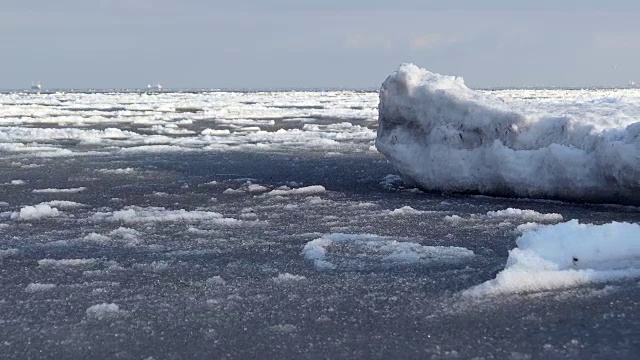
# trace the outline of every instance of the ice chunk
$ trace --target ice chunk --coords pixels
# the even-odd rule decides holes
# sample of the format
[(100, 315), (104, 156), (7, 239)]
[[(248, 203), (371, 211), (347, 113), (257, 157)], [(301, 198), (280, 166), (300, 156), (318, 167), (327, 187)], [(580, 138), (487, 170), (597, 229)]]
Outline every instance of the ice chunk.
[(428, 190), (481, 193), (499, 195), (640, 204), (640, 123), (631, 116), (621, 116), (614, 121), (595, 114), (547, 115), (524, 110), (486, 94), (468, 89), (461, 78), (435, 74), (411, 64), (404, 64), (384, 81), (380, 92), (379, 119), (376, 146), (394, 165), (406, 181)]

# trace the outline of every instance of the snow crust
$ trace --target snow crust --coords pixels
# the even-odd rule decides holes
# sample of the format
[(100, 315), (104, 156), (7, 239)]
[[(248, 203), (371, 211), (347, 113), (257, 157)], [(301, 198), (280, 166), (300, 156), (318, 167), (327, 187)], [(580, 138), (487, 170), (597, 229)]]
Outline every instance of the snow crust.
[(524, 233), (516, 241), (518, 247), (511, 250), (504, 270), (497, 274), (496, 278), (487, 282), (465, 291), (465, 295), (474, 296), (545, 291), (572, 287), (592, 283), (598, 283), (628, 278), (640, 278), (640, 224), (614, 222), (602, 225), (582, 224), (575, 220), (559, 224), (534, 227), (523, 229)]
[(379, 118), (376, 148), (388, 158), (407, 181), (429, 190), (478, 193), (525, 197), (555, 198), (582, 201), (601, 201), (640, 204), (640, 124), (637, 113), (623, 114), (627, 107), (621, 104), (617, 110), (604, 115), (597, 111), (603, 102), (594, 100), (591, 104), (593, 111), (586, 105), (578, 111), (569, 105), (564, 111), (561, 107), (554, 107), (555, 114), (546, 113), (547, 105), (512, 101), (508, 97), (500, 98), (468, 88), (461, 77), (447, 76), (430, 72), (411, 64), (403, 64), (384, 81), (380, 93)]
[(462, 247), (426, 246), (403, 239), (399, 240), (372, 234), (354, 234), (332, 233), (313, 240), (304, 245), (302, 252), (303, 256), (312, 262), (318, 270), (330, 270), (340, 268), (355, 268), (383, 266), (381, 267), (404, 265), (420, 265), (455, 264), (470, 260), (474, 255), (473, 251)]

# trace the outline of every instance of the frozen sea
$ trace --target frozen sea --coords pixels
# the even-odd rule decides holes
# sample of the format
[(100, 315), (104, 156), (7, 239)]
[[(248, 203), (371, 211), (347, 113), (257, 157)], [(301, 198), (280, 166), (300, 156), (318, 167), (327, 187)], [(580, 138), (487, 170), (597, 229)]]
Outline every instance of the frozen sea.
[[(223, 91), (143, 92), (7, 92), (0, 94), (0, 359), (312, 359), (638, 359), (640, 355), (640, 287), (639, 208), (632, 206), (430, 193), (406, 186), (388, 161), (374, 148), (378, 123), (378, 92), (354, 91), (227, 92)], [(640, 89), (568, 90), (492, 90), (484, 93), (544, 112), (640, 118)], [(526, 273), (526, 286), (503, 281), (516, 260), (517, 250), (545, 253), (531, 244), (541, 237), (579, 233), (578, 224), (590, 224), (585, 234), (607, 233), (603, 241), (620, 236), (616, 244), (587, 248), (577, 239), (549, 252), (560, 257), (581, 249), (565, 267), (554, 264)], [(612, 258), (598, 257), (602, 250), (618, 247)], [(587, 255), (594, 263), (577, 263)]]

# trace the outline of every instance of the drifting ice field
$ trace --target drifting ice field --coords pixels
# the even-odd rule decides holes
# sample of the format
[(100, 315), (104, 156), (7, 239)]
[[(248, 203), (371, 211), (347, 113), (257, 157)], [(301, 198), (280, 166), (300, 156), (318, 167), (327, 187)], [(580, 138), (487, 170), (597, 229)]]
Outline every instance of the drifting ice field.
[[(423, 192), (404, 184), (390, 163), (374, 148), (378, 121), (377, 92), (217, 92), (0, 94), (0, 359), (65, 358), (123, 359), (326, 358), (593, 358), (636, 359), (640, 349), (640, 224), (640, 210), (636, 207)], [(640, 90), (507, 90), (483, 92), (540, 111), (612, 119), (639, 118)]]

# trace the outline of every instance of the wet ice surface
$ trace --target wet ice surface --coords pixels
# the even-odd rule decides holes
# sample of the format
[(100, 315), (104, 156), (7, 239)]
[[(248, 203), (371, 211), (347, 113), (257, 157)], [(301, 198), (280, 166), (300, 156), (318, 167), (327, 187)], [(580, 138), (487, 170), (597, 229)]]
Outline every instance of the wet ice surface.
[[(290, 358), (301, 359), (340, 358), (594, 358), (635, 359), (640, 351), (639, 279), (635, 278), (539, 292), (467, 297), (464, 291), (495, 278), (504, 268), (509, 253), (528, 222), (551, 224), (574, 219), (595, 224), (640, 221), (638, 208), (468, 196), (430, 194), (403, 188), (390, 165), (373, 150), (376, 93), (333, 94), (341, 99), (322, 105), (323, 95), (287, 94), (282, 95), (231, 94), (222, 106), (203, 93), (179, 102), (180, 95), (162, 94), (140, 104), (118, 105), (136, 100), (121, 94), (103, 101), (115, 119), (108, 127), (131, 132), (122, 137), (93, 133), (107, 126), (83, 108), (76, 123), (51, 122), (56, 113), (44, 112), (41, 119), (22, 116), (24, 124), (5, 120), (0, 168), (0, 329), (2, 358), (116, 358), (130, 359)], [(249, 110), (262, 100), (281, 117), (300, 116), (298, 124), (279, 133), (276, 125), (242, 131), (231, 127), (233, 117), (253, 126), (265, 109)], [(120, 106), (162, 108), (131, 120)], [(20, 96), (15, 102), (61, 101), (55, 97)], [(146, 125), (159, 122), (164, 129), (185, 130), (159, 135)], [(2, 114), (24, 111), (3, 98)], [(192, 104), (212, 102), (189, 112), (172, 103)]]

